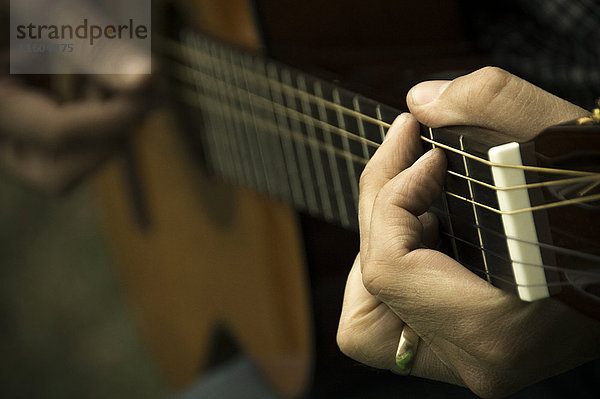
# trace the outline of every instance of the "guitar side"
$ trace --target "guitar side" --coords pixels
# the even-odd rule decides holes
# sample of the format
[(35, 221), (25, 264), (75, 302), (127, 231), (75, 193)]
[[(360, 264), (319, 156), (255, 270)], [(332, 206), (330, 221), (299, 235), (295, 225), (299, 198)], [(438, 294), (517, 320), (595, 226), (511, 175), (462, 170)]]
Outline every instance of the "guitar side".
[[(207, 367), (214, 332), (221, 327), (229, 331), (275, 389), (285, 396), (296, 396), (306, 387), (311, 373), (312, 351), (311, 321), (306, 270), (303, 263), (302, 246), (295, 214), (291, 208), (250, 191), (220, 183), (204, 174), (177, 132), (175, 116), (165, 108), (154, 111), (133, 138), (130, 152), (127, 157), (136, 170), (134, 179), (122, 156), (111, 162), (95, 180), (98, 203), (112, 247), (119, 275), (143, 336), (159, 365), (174, 387), (180, 388), (188, 384)], [(247, 48), (258, 48), (258, 36), (253, 29), (250, 9), (244, 0), (219, 1), (199, 0), (188, 6), (195, 23), (225, 39)]]

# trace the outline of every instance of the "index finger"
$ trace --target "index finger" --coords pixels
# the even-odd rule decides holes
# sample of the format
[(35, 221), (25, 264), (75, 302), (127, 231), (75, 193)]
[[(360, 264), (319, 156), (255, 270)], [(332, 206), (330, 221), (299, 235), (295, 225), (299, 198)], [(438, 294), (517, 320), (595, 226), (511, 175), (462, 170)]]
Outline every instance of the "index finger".
[(359, 213), (359, 223), (361, 235), (361, 253), (367, 252), (371, 216), (374, 201), (382, 187), (399, 173), (411, 165), (419, 156), (422, 152), (422, 147), (419, 137), (419, 128), (416, 120), (411, 114), (405, 113), (398, 116), (388, 131), (384, 142), (379, 148), (366, 166), (360, 178)]

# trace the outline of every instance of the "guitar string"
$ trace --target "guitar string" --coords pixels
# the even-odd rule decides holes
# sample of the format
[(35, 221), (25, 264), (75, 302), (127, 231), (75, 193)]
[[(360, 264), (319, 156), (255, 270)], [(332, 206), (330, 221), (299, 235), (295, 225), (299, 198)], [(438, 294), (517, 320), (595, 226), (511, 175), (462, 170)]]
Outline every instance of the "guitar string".
[[(340, 105), (311, 93), (307, 91), (303, 91), (295, 87), (265, 76), (253, 71), (249, 71), (258, 79), (271, 84), (275, 84), (285, 91), (291, 92), (297, 96), (304, 96), (312, 100), (316, 103), (324, 105), (331, 109), (339, 110), (350, 116), (355, 117), (375, 125), (389, 128), (391, 124), (352, 109)], [(169, 39), (161, 38), (163, 48), (167, 49), (170, 54), (180, 58), (182, 52), (194, 52), (203, 57), (211, 57), (211, 56), (197, 49)], [(233, 69), (240, 69), (234, 65)]]
[[(589, 284), (585, 282), (571, 281), (563, 281), (563, 280), (547, 282), (542, 284), (520, 284), (508, 279), (508, 277), (473, 266), (457, 259), (452, 259), (464, 267), (476, 274), (494, 279), (496, 281), (500, 281), (514, 288), (523, 287), (523, 288), (546, 287), (552, 287), (575, 286), (584, 287)], [(530, 264), (522, 262), (514, 262), (505, 258), (502, 260), (507, 260), (512, 270), (512, 263), (515, 263), (531, 267), (540, 267), (545, 270), (552, 270), (560, 272), (569, 272), (569, 275), (574, 277), (579, 276), (590, 276), (597, 279), (596, 283), (600, 283), (600, 273), (583, 270), (563, 268), (555, 266)], [(456, 239), (476, 247), (477, 246), (470, 243), (459, 238)], [(435, 250), (437, 249), (423, 246), (423, 248)], [(452, 236), (447, 233), (442, 233), (445, 235)], [(488, 250), (484, 249), (484, 251), (491, 252)]]
[[(291, 91), (297, 95), (311, 98), (317, 103), (325, 105), (331, 109), (341, 111), (349, 116), (356, 117), (375, 125), (389, 128), (391, 124), (377, 119), (310, 93), (262, 75), (254, 70), (246, 70), (257, 78), (266, 82), (270, 87), (273, 85), (279, 86), (283, 91)], [(547, 173), (568, 175), (589, 176), (593, 179), (600, 179), (600, 173), (565, 169), (546, 168), (533, 166), (519, 165), (512, 165), (495, 163), (488, 160), (443, 144), (434, 141), (426, 137), (420, 136), (425, 141), (437, 145), (445, 149), (490, 166), (519, 169)], [(167, 46), (173, 46), (184, 52), (193, 52), (201, 56), (193, 59), (198, 62), (201, 58), (210, 58), (214, 56), (170, 39), (164, 39)], [(334, 126), (330, 125), (334, 129), (341, 130), (345, 134), (353, 136), (352, 139), (359, 141), (365, 140), (368, 145), (378, 148), (380, 144), (376, 142), (363, 138), (357, 135)], [(182, 54), (176, 51), (170, 51), (172, 55), (181, 56)], [(178, 63), (182, 67), (189, 68), (189, 65)], [(233, 64), (232, 68), (237, 69), (241, 68)], [(201, 71), (193, 69), (197, 73), (202, 73)], [(184, 58), (183, 61), (189, 61)], [(268, 101), (272, 101), (265, 98), (263, 98)]]
[[(581, 176), (575, 178), (563, 179), (534, 183), (504, 187), (497, 187), (488, 183), (456, 173), (450, 173), (458, 177), (467, 180), (493, 190), (500, 191), (507, 191), (519, 189), (571, 184), (589, 180), (595, 182), (580, 194), (584, 194), (600, 183), (600, 173), (570, 170), (518, 165), (509, 165), (492, 162), (483, 158), (478, 157), (469, 153), (430, 139), (424, 136), (420, 136), (423, 141), (434, 145), (462, 156), (490, 166), (505, 168), (510, 168), (555, 174), (572, 175)], [(325, 122), (306, 114), (273, 101), (269, 99), (250, 92), (245, 93), (257, 101), (272, 107), (277, 108), (280, 112), (284, 112), (289, 115), (293, 115), (294, 119), (306, 123), (307, 118), (323, 129), (327, 129), (336, 133), (347, 137), (355, 141), (362, 142), (369, 145), (375, 149), (379, 148), (380, 144), (334, 125)], [(193, 74), (200, 74), (209, 79), (219, 80), (218, 78), (183, 64), (172, 62), (179, 68)], [(173, 75), (189, 83), (191, 79), (186, 72)], [(231, 86), (237, 90), (245, 91), (241, 88), (224, 81), (220, 83)], [(339, 108), (339, 104), (334, 104)]]
[[(253, 119), (257, 121), (257, 126), (265, 127), (271, 130), (280, 131), (306, 143), (312, 146), (318, 147), (324, 151), (332, 151), (337, 155), (341, 157), (361, 164), (366, 165), (367, 161), (360, 157), (324, 143), (316, 139), (306, 136), (300, 132), (290, 129), (283, 129), (274, 122), (266, 119), (255, 116)], [(234, 107), (223, 103), (218, 100), (211, 99), (207, 97), (203, 97), (203, 99), (199, 102), (208, 101), (214, 109), (219, 110), (225, 109), (229, 111), (233, 111), (247, 118), (250, 118), (246, 111)], [(198, 104), (197, 93), (191, 90), (187, 90), (182, 97), (189, 105), (197, 107), (201, 106), (203, 104)]]
[(508, 285), (514, 288), (518, 288), (520, 287), (525, 288), (546, 287), (550, 288), (555, 287), (584, 287), (588, 285), (588, 283), (575, 281), (555, 281), (537, 284), (518, 284), (498, 275), (491, 273), (487, 273), (481, 269), (477, 269), (469, 265), (459, 261), (456, 261), (462, 266), (476, 274), (486, 276), (488, 276), (494, 280), (503, 282)]
[[(585, 282), (569, 281), (563, 281), (563, 280), (548, 282), (541, 284), (520, 284), (515, 281), (507, 279), (510, 277), (494, 273), (481, 268), (478, 268), (462, 261), (453, 258), (453, 260), (460, 264), (464, 267), (478, 275), (485, 276), (484, 279), (493, 278), (496, 282), (500, 281), (514, 288), (523, 287), (523, 288), (546, 287), (578, 286), (583, 287), (587, 285)], [(552, 270), (562, 271), (566, 271), (570, 272), (570, 275), (578, 275), (591, 276), (597, 278), (600, 283), (600, 273), (589, 272), (582, 270), (571, 269), (556, 267), (552, 267)], [(508, 261), (512, 270), (512, 263), (516, 263), (536, 267), (543, 267), (540, 265), (536, 265), (519, 262), (513, 262), (509, 259)], [(423, 248), (435, 250), (437, 249), (423, 246)], [(472, 243), (466, 242), (468, 244)]]
[[(554, 174), (572, 175), (583, 176), (581, 178), (554, 180), (543, 182), (522, 185), (505, 187), (497, 187), (481, 181), (458, 174), (456, 176), (497, 191), (506, 191), (518, 189), (569, 184), (587, 180), (591, 180), (595, 182), (579, 194), (582, 195), (588, 192), (600, 183), (600, 174), (594, 172), (590, 172), (562, 169), (546, 168), (534, 166), (514, 165), (495, 163), (461, 150), (439, 143), (424, 136), (420, 136), (422, 140), (486, 165), (505, 168), (512, 168)], [(252, 93), (248, 93), (254, 98), (261, 102), (267, 102), (269, 106), (279, 108), (287, 108), (286, 112), (294, 115), (296, 120), (301, 120), (304, 124), (307, 118), (311, 119), (313, 123), (359, 142), (362, 142), (376, 149), (380, 146), (380, 144), (333, 125), (327, 123), (306, 114), (274, 102), (267, 98)], [(179, 63), (178, 67), (182, 69), (185, 68), (195, 74), (202, 74), (213, 79), (219, 79), (213, 76), (205, 74), (197, 69), (193, 69), (186, 65)], [(329, 103), (330, 107), (341, 108), (356, 113), (357, 111), (352, 110), (335, 103)], [(389, 127), (389, 124), (379, 121), (384, 126)], [(280, 85), (277, 81), (270, 79), (266, 79), (272, 82), (276, 82)], [(245, 90), (241, 88), (235, 87), (238, 90)], [(304, 92), (303, 97), (309, 94)], [(229, 85), (228, 81), (223, 83)], [(184, 72), (183, 76), (188, 76)]]
[[(503, 239), (514, 240), (550, 249), (556, 252), (565, 252), (569, 251), (569, 254), (590, 259), (597, 262), (600, 262), (600, 257), (595, 258), (591, 255), (582, 252), (580, 253), (568, 249), (546, 244), (529, 242), (504, 235), (482, 226), (474, 224), (467, 218), (461, 217), (458, 215), (451, 215), (451, 217), (469, 221), (470, 227), (475, 227), (496, 235)], [(317, 140), (307, 140), (309, 138), (300, 133), (290, 131), (286, 133), (297, 139), (303, 141), (310, 145), (320, 147), (325, 150), (329, 150), (325, 145)], [(276, 124), (269, 121), (263, 121), (267, 123), (260, 125), (279, 134), (282, 130)], [(190, 91), (188, 96), (186, 96), (184, 100), (188, 100), (192, 106), (197, 106), (197, 93)], [(211, 106), (219, 110), (221, 110), (228, 107), (217, 101), (208, 98), (204, 99), (209, 102)], [(340, 156), (347, 156), (347, 154), (342, 151), (338, 151)], [(453, 238), (460, 239), (459, 237), (453, 236), (445, 234)], [(546, 266), (551, 268), (554, 266), (546, 265), (538, 265), (541, 266)]]
[[(449, 216), (453, 219), (457, 219), (466, 222), (466, 227), (473, 227), (495, 236), (503, 240), (519, 242), (539, 247), (547, 250), (566, 255), (594, 262), (600, 264), (600, 256), (585, 252), (557, 246), (552, 244), (528, 241), (501, 233), (498, 232), (488, 227), (475, 224), (469, 218), (456, 214), (450, 214)], [(429, 210), (440, 212), (445, 216), (445, 212), (437, 208), (433, 207)]]
[[(489, 273), (484, 270), (475, 268), (461, 261), (457, 261), (461, 266), (471, 271), (475, 274), (482, 276), (486, 281), (488, 277), (493, 279), (497, 282), (500, 281), (514, 288), (518, 288), (520, 287), (524, 288), (547, 287), (562, 287), (566, 286), (571, 287), (573, 286), (578, 287), (585, 287), (587, 284), (583, 282), (572, 281), (559, 281), (547, 282), (544, 284), (519, 284), (499, 275), (493, 273)], [(492, 284), (493, 286), (498, 287)]]
[[(600, 199), (600, 194), (594, 194), (566, 200), (562, 200), (526, 208), (522, 208), (510, 211), (502, 211), (490, 206), (459, 195), (455, 193), (447, 192), (450, 196), (501, 215), (513, 215), (525, 212), (534, 212), (539, 210), (548, 209), (579, 203), (591, 202)], [(321, 129), (327, 129), (336, 131), (339, 133), (352, 134), (349, 132), (301, 113), (284, 105), (275, 103), (263, 97), (247, 92), (251, 96), (269, 104), (271, 106), (287, 116), (294, 115), (296, 120), (306, 124), (306, 118), (312, 118), (319, 125)], [(355, 155), (350, 152), (331, 147), (330, 149), (347, 159), (353, 160), (360, 163), (366, 164), (368, 160)], [(425, 141), (439, 146), (445, 149), (452, 149), (452, 147), (437, 143), (435, 141), (422, 137)], [(188, 67), (184, 67), (194, 73), (199, 73), (203, 75), (208, 79), (218, 80), (217, 78), (192, 69)], [(491, 188), (497, 189), (487, 183), (476, 181), (478, 180), (470, 178), (466, 180), (483, 183)], [(597, 176), (582, 176), (578, 181), (584, 178), (595, 180)], [(555, 180), (552, 184), (535, 184), (536, 187), (547, 185), (557, 184)], [(466, 178), (462, 175), (455, 172), (454, 176), (461, 178)], [(520, 185), (512, 188), (523, 188), (529, 185)], [(562, 179), (561, 181), (571, 181), (573, 179)], [(234, 109), (235, 113), (244, 111)], [(488, 161), (488, 165), (497, 165)], [(243, 89), (235, 87), (237, 90), (244, 91)], [(320, 146), (328, 147), (327, 143)], [(196, 95), (198, 93), (192, 92)]]
[[(296, 120), (306, 123), (307, 118), (311, 120), (322, 128), (332, 130), (340, 134), (348, 135), (349, 137), (358, 141), (366, 141), (378, 148), (379, 144), (373, 142), (356, 135), (348, 131), (316, 119), (314, 117), (274, 102), (266, 98), (252, 93), (248, 93), (255, 99), (272, 107), (278, 108), (279, 112), (284, 112), (289, 115), (293, 115)], [(451, 171), (449, 173), (462, 179), (470, 181), (483, 186), (487, 188), (499, 191), (506, 191), (518, 189), (570, 184), (591, 180), (595, 181), (600, 179), (600, 175), (589, 175), (587, 171), (585, 176), (574, 178), (556, 180), (505, 187), (497, 187), (485, 182)], [(461, 151), (434, 141), (422, 136), (421, 138), (426, 142), (437, 145), (446, 149), (464, 155), (468, 154)], [(200, 74), (209, 79), (218, 80), (217, 78), (186, 66), (179, 64), (178, 66), (185, 69), (194, 74)], [(188, 81), (187, 74), (175, 75)], [(491, 165), (498, 166), (499, 164), (492, 163), (487, 161)], [(235, 86), (237, 90), (243, 91), (245, 90)], [(363, 160), (368, 161), (368, 159)]]
[[(578, 269), (570, 269), (552, 265), (528, 263), (527, 262), (515, 261), (487, 248), (482, 247), (482, 246), (471, 242), (460, 237), (458, 237), (447, 232), (442, 232), (443, 235), (457, 240), (475, 249), (483, 251), (487, 254), (495, 257), (510, 264), (517, 264), (526, 266), (561, 272), (571, 272), (574, 274), (597, 277), (600, 283), (600, 271), (594, 271)], [(481, 269), (482, 273), (486, 270)]]

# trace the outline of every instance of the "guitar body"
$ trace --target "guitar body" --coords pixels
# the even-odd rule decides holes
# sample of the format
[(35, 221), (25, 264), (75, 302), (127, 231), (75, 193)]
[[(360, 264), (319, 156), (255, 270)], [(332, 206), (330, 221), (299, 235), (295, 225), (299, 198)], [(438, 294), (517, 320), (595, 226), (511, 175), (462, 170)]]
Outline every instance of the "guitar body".
[[(296, 215), (290, 207), (250, 191), (233, 187), (210, 178), (205, 174), (179, 134), (175, 115), (165, 107), (152, 113), (134, 137), (129, 153), (117, 158), (100, 173), (96, 182), (98, 200), (123, 286), (148, 347), (173, 387), (181, 388), (195, 379), (207, 368), (216, 332), (224, 329), (236, 340), (240, 347), (255, 363), (274, 388), (285, 396), (297, 396), (306, 385), (310, 375), (313, 353), (308, 281)], [(197, 22), (204, 20), (202, 27), (248, 48), (258, 48), (258, 43), (252, 37), (249, 9), (245, 1), (197, 1)], [(135, 176), (132, 182), (129, 166), (135, 169)]]

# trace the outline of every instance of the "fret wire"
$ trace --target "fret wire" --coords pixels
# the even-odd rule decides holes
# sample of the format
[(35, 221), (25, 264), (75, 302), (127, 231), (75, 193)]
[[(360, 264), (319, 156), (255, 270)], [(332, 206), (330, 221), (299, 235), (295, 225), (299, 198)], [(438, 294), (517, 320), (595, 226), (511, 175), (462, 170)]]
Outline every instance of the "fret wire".
[(270, 172), (272, 168), (272, 162), (268, 159), (270, 155), (265, 150), (260, 141), (261, 136), (258, 131), (256, 121), (257, 119), (255, 103), (253, 100), (257, 97), (250, 89), (250, 84), (251, 80), (249, 78), (250, 70), (249, 65), (251, 65), (252, 59), (250, 56), (244, 54), (240, 58), (240, 63), (242, 71), (241, 76), (243, 85), (242, 88), (249, 99), (249, 109), (252, 116), (252, 121), (255, 122), (251, 124), (252, 138), (253, 144), (255, 144), (261, 161), (260, 166), (265, 178), (267, 193), (271, 194), (275, 193), (275, 189)]
[(381, 138), (381, 140), (382, 144), (385, 139), (386, 134), (386, 130), (384, 129), (389, 129), (390, 126), (391, 128), (391, 123), (389, 126), (385, 126), (383, 120), (381, 109), (381, 105), (379, 103), (376, 107), (377, 120), (381, 122), (379, 125), (379, 127)]
[[(249, 118), (242, 118), (237, 115), (231, 115), (231, 118), (236, 121), (238, 127), (234, 133), (236, 137), (236, 144), (240, 150), (241, 159), (245, 174), (249, 176), (251, 183), (256, 187), (268, 187), (266, 174), (264, 170), (264, 164), (257, 148), (256, 143), (255, 135), (258, 135), (254, 125)], [(235, 109), (244, 110), (252, 115), (250, 108), (250, 102), (245, 97), (242, 91), (232, 88), (235, 87), (241, 87), (244, 83), (244, 77), (239, 74), (239, 68), (233, 68), (242, 62), (240, 54), (231, 50), (226, 57), (229, 65), (227, 71), (230, 79), (229, 82), (234, 85), (229, 87), (228, 94), (234, 101)]]
[[(482, 259), (485, 271), (488, 276), (488, 282), (492, 284), (492, 282), (489, 276), (489, 269), (486, 255), (485, 251), (481, 250)], [(477, 207), (472, 203), (472, 210), (474, 215), (475, 223), (478, 227), (480, 225), (477, 211)], [(466, 176), (470, 176), (468, 163), (466, 157), (462, 157), (464, 165)], [(467, 181), (470, 196), (471, 200), (474, 200), (473, 189), (471, 181)], [(480, 228), (476, 228), (479, 242), (481, 247), (483, 248), (483, 240)], [(464, 137), (462, 134), (459, 138), (459, 143), (463, 152), (465, 150), (464, 145)]]
[[(362, 119), (357, 117), (357, 121), (359, 133), (360, 136), (365, 139), (367, 138), (366, 135), (364, 124)], [(359, 113), (361, 113), (361, 109), (359, 101), (359, 97), (355, 95), (353, 98), (353, 102), (354, 110), (358, 112)], [(370, 158), (370, 154), (369, 154), (367, 145), (364, 141), (361, 143), (363, 150), (363, 154), (366, 160)]]
[[(268, 192), (268, 186), (266, 174), (264, 170), (264, 161), (261, 157), (256, 143), (256, 139), (252, 133), (254, 127), (250, 103), (245, 98), (243, 91), (234, 90), (231, 86), (228, 91), (229, 95), (235, 97), (236, 105), (234, 111), (239, 113), (240, 109), (247, 117), (239, 118), (243, 140), (246, 144), (247, 154), (249, 155), (248, 160), (248, 166), (255, 178), (255, 186)], [(240, 68), (231, 67), (233, 78), (234, 87), (242, 88), (244, 84), (244, 78), (240, 73)], [(241, 63), (240, 55), (232, 53), (230, 63), (234, 66)]]
[[(274, 156), (275, 160), (272, 168), (271, 169), (277, 176), (276, 180), (278, 181), (279, 188), (278, 192), (280, 192), (281, 198), (287, 199), (291, 198), (291, 193), (287, 177), (287, 170), (277, 166), (280, 165), (285, 165), (284, 160), (281, 140), (280, 137), (274, 135), (268, 137), (267, 140), (270, 144), (271, 150), (267, 152), (271, 155)], [(265, 64), (257, 60), (255, 63), (257, 71), (262, 75), (267, 76), (265, 66)], [(258, 89), (262, 91), (262, 96), (266, 98), (272, 97), (271, 92), (271, 88), (260, 85)], [(275, 112), (272, 107), (267, 110), (268, 118), (276, 122)]]
[[(282, 135), (282, 144), (284, 148), (284, 155), (286, 162), (290, 185), (290, 189), (295, 203), (298, 207), (306, 209), (307, 205), (304, 199), (304, 193), (298, 171), (296, 157), (294, 153), (293, 143), (293, 139), (287, 136), (284, 138)], [(277, 124), (279, 129), (287, 129), (291, 132), (291, 127), (286, 117), (280, 113), (275, 113)], [(270, 82), (277, 81), (279, 78), (277, 70), (273, 65), (267, 65), (267, 72), (270, 77)], [(272, 95), (276, 103), (284, 103), (283, 97), (280, 91), (275, 90), (271, 90)]]
[[(359, 194), (358, 183), (357, 185), (358, 180), (354, 166), (353, 162), (347, 159), (346, 160), (347, 171), (348, 171), (353, 198), (353, 204), (358, 213), (358, 202)], [(345, 121), (344, 116), (341, 112), (337, 111), (336, 113), (338, 121), (338, 124), (342, 130), (347, 130)], [(346, 152), (351, 153), (350, 145), (348, 139), (348, 135), (344, 135), (342, 138), (342, 144)], [(333, 93), (333, 99), (335, 104), (342, 105), (340, 95), (338, 89), (334, 89), (332, 95)]]
[[(333, 220), (333, 209), (329, 192), (325, 178), (325, 173), (320, 152), (313, 147), (311, 147), (312, 151), (311, 151), (313, 162), (320, 173), (317, 173), (317, 180), (322, 206), (326, 220)], [(308, 98), (305, 96), (301, 98), (301, 105), (304, 114), (312, 116), (312, 112)], [(309, 137), (318, 140), (314, 125), (310, 123), (310, 119), (305, 122)], [(306, 83), (306, 80), (303, 75), (299, 75), (297, 81), (299, 89), (303, 92), (308, 92), (308, 87)]]
[[(231, 119), (226, 116), (222, 107), (218, 113), (221, 120), (221, 130), (214, 132), (215, 138), (220, 144), (221, 147), (229, 147), (228, 133), (234, 129), (234, 125)], [(222, 80), (218, 78), (218, 74), (221, 69), (219, 65), (216, 64), (217, 60), (213, 57), (211, 60), (211, 74), (215, 75), (214, 89), (219, 91), (219, 96), (223, 104), (229, 103), (230, 98), (225, 95), (223, 85), (221, 84)], [(221, 169), (223, 173), (231, 179), (234, 180), (235, 173), (231, 169), (231, 162), (227, 161), (226, 153), (223, 150), (222, 155), (223, 159), (221, 163), (225, 164)], [(205, 51), (207, 52), (217, 51), (216, 47), (210, 45), (210, 43), (205, 42)]]
[[(253, 161), (248, 139), (244, 132), (247, 132), (247, 128), (245, 122), (240, 119), (236, 112), (230, 119), (236, 124), (232, 132), (232, 142), (236, 149), (240, 161), (238, 162), (242, 179), (250, 186), (260, 187), (259, 180), (259, 176)], [(230, 81), (235, 81), (236, 77), (235, 72), (231, 66), (235, 64), (234, 60), (235, 56), (233, 52), (229, 51), (226, 57), (228, 61), (228, 67), (224, 69), (228, 75)], [(242, 105), (239, 96), (234, 96), (236, 95), (229, 90), (229, 95), (234, 97), (235, 101), (235, 108), (241, 109)], [(244, 143), (248, 143), (248, 145), (244, 145)]]
[[(304, 182), (305, 191), (308, 208), (311, 211), (315, 212), (319, 209), (315, 191), (313, 185), (313, 180), (311, 177), (311, 169), (308, 161), (306, 152), (302, 140), (295, 143), (295, 146), (297, 158), (300, 162), (299, 167), (302, 179)], [(288, 94), (284, 95), (286, 102), (289, 105), (285, 108), (291, 108), (290, 111), (296, 112), (296, 98)], [(300, 134), (304, 137), (299, 120), (290, 117), (288, 113), (291, 129), (301, 133)], [(288, 69), (283, 69), (280, 76), (284, 84), (292, 85), (291, 74)]]
[[(337, 159), (333, 156), (333, 152), (329, 150), (328, 154), (329, 158), (330, 170), (331, 170), (334, 187), (336, 194), (336, 201), (338, 206), (338, 210), (343, 226), (350, 226), (350, 221), (345, 202), (343, 192), (341, 186), (341, 181), (337, 165)], [(323, 133), (328, 147), (334, 148), (331, 133), (329, 129), (323, 129)], [(327, 111), (323, 105), (319, 103), (318, 106), (319, 115), (322, 120), (326, 121), (328, 120)], [(323, 97), (323, 91), (321, 83), (317, 81), (314, 84), (314, 91), (317, 96)]]
[[(227, 121), (227, 125), (219, 135), (219, 139), (223, 144), (224, 150), (223, 154), (224, 160), (228, 160), (229, 153), (231, 147), (229, 141), (229, 133), (232, 129), (231, 121), (226, 116), (222, 117)], [(213, 56), (212, 59), (213, 73), (216, 78), (222, 82), (226, 82), (222, 74), (222, 63), (217, 56)], [(231, 162), (224, 161), (225, 165), (224, 173), (234, 182), (236, 175)], [(213, 43), (209, 45), (209, 50), (211, 54), (218, 52), (220, 48)], [(227, 101), (232, 99), (230, 97), (223, 94), (223, 99)]]
[[(464, 153), (460, 150), (444, 144), (433, 141), (424, 136), (420, 136), (421, 139), (431, 144), (435, 144), (439, 147), (466, 157), (486, 165), (504, 168), (518, 169), (544, 173), (583, 176), (591, 176), (600, 179), (600, 173), (561, 169), (539, 167), (535, 166), (517, 165), (511, 165), (495, 163), (488, 160), (468, 153)], [(360, 142), (364, 142), (368, 145), (372, 145), (376, 150), (381, 144), (363, 138), (351, 132), (345, 131), (336, 126), (330, 125), (330, 128), (342, 135), (348, 135), (349, 138)], [(385, 137), (384, 127), (390, 127), (391, 124), (381, 121), (379, 121), (380, 130), (382, 131), (382, 137)], [(319, 120), (314, 120), (314, 122), (318, 124), (323, 122)], [(276, 107), (285, 107), (279, 104), (275, 104)], [(297, 118), (301, 118), (304, 116), (300, 114)], [(179, 66), (183, 68), (188, 68), (184, 65)], [(338, 106), (338, 108), (343, 108), (345, 107)], [(265, 101), (269, 99), (261, 99)], [(378, 105), (378, 111), (380, 106)]]
[[(264, 161), (261, 157), (260, 152), (256, 145), (256, 140), (252, 134), (254, 119), (250, 107), (250, 99), (247, 100), (243, 89), (244, 80), (244, 76), (240, 75), (240, 69), (236, 68), (232, 68), (235, 87), (237, 90), (231, 92), (239, 103), (245, 115), (249, 116), (245, 118), (241, 118), (244, 127), (243, 134), (247, 147), (253, 172), (256, 178), (255, 180), (258, 188), (268, 191), (268, 186), (266, 174), (264, 167)], [(234, 58), (233, 53), (231, 62), (234, 66), (242, 62), (238, 53)]]
[[(446, 194), (446, 190), (444, 190), (441, 196), (445, 210), (443, 211), (446, 215), (448, 220), (448, 228), (453, 237), (455, 235), (454, 231), (453, 224), (449, 207), (449, 205)], [(454, 255), (454, 259), (460, 262), (460, 259), (457, 245), (455, 239), (452, 239), (451, 242), (452, 248)], [(432, 129), (429, 129), (429, 134), (433, 142), (434, 138)], [(432, 148), (436, 148), (436, 145), (432, 143)]]
[[(244, 175), (243, 168), (238, 161), (241, 157), (235, 156), (234, 153), (237, 153), (237, 144), (236, 140), (233, 136), (238, 129), (234, 125), (233, 118), (229, 118), (225, 117), (230, 128), (225, 131), (222, 139), (229, 144), (228, 145), (232, 162), (228, 162), (232, 165), (231, 173), (234, 181), (243, 181), (242, 175)], [(222, 53), (225, 51), (223, 47), (216, 49), (216, 50), (221, 52), (221, 58), (218, 62), (217, 67), (218, 73), (222, 76), (225, 81), (231, 81), (231, 75), (227, 74), (227, 64), (221, 60), (226, 56)]]
[[(600, 256), (596, 256), (583, 252), (566, 248), (560, 247), (554, 245), (542, 243), (531, 243), (538, 246), (557, 252), (580, 258), (589, 260), (600, 263)], [(512, 240), (529, 243), (530, 242), (513, 237), (501, 234), (493, 230), (480, 225), (470, 224), (473, 226), (504, 239)], [(280, 131), (273, 122), (267, 121), (268, 123), (261, 125), (264, 128), (268, 128), (275, 132), (272, 134), (278, 134), (277, 131)], [(186, 100), (188, 100), (197, 106), (196, 102), (197, 100), (197, 93), (189, 91), (192, 98), (186, 97)], [(447, 216), (453, 218), (463, 219), (467, 220), (467, 219), (458, 215), (453, 215), (446, 211), (438, 210)], [(322, 147), (324, 146), (320, 141), (312, 141), (307, 144)], [(219, 104), (214, 105), (218, 101), (210, 100), (209, 98), (209, 102), (218, 109), (222, 109), (221, 105)], [(291, 135), (295, 134), (298, 138), (303, 139), (302, 135), (295, 132), (286, 132), (285, 134)], [(452, 232), (443, 234), (453, 234)], [(338, 155), (343, 156), (343, 153)]]

